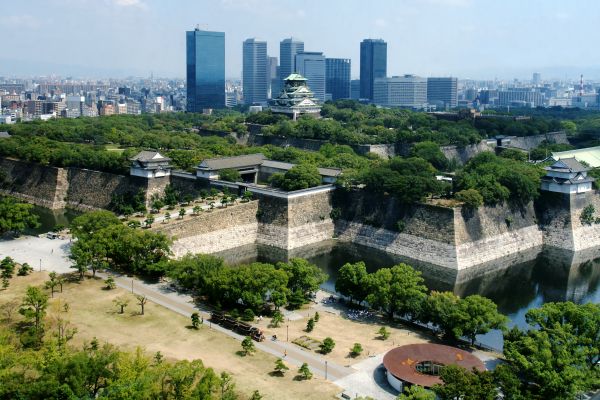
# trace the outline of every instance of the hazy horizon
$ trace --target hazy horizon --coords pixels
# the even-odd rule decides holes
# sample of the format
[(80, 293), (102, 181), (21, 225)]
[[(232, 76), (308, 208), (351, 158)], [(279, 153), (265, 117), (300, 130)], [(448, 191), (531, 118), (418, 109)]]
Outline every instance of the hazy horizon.
[(419, 0), (377, 0), (366, 3), (359, 1), (216, 0), (212, 1), (173, 0), (33, 0), (9, 5), (0, 18), (0, 34), (6, 38), (13, 38), (0, 58), (0, 75), (11, 76), (55, 75), (94, 78), (142, 76), (185, 78), (185, 32), (198, 25), (203, 29), (226, 32), (226, 76), (233, 79), (241, 76), (242, 42), (251, 36), (267, 40), (269, 55), (279, 57), (279, 40), (292, 36), (304, 40), (306, 51), (322, 51), (328, 57), (352, 58), (352, 78), (359, 75), (359, 42), (365, 38), (383, 38), (388, 44), (388, 75), (416, 74), (423, 76), (457, 76), (462, 79), (530, 79), (533, 72), (541, 72), (543, 79), (575, 79), (582, 73), (585, 79), (600, 79), (600, 55), (593, 46), (600, 38), (596, 25), (600, 17), (600, 3), (589, 0), (565, 1)]

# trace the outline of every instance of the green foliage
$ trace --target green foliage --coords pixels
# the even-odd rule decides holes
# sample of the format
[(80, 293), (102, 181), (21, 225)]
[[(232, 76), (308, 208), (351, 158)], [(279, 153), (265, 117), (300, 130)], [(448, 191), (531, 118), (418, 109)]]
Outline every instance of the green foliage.
[(497, 397), (497, 387), (494, 381), (492, 372), (487, 371), (481, 372), (475, 369), (470, 372), (461, 367), (454, 365), (449, 365), (442, 368), (440, 374), (440, 378), (444, 384), (442, 385), (434, 385), (432, 389), (441, 400), (453, 400), (457, 399), (468, 400), (495, 400)]
[[(551, 156), (553, 152), (557, 152), (571, 150), (575, 148), (575, 147), (569, 144), (549, 143), (545, 141), (534, 149), (530, 151), (529, 157), (533, 160), (543, 160)], [(572, 122), (570, 121), (562, 121), (565, 122)]]
[(427, 321), (440, 329), (446, 337), (457, 338), (465, 336), (470, 339), (473, 345), (477, 334), (486, 334), (492, 329), (502, 329), (505, 325), (507, 318), (498, 312), (496, 304), (484, 297), (477, 295), (472, 295), (462, 299), (450, 292), (437, 292), (433, 291), (428, 298), (425, 307), (425, 314)]
[(255, 317), (255, 315), (252, 309), (245, 309), (243, 312), (241, 317), (243, 321), (254, 321)]
[(84, 240), (102, 229), (116, 225), (121, 225), (121, 221), (117, 218), (115, 214), (109, 211), (102, 211), (94, 211), (83, 214), (77, 217), (72, 221), (70, 229), (73, 237), (80, 240)]
[(408, 265), (402, 263), (390, 268), (382, 268), (371, 274), (366, 279), (366, 286), (368, 290), (368, 294), (366, 297), (367, 302), (373, 307), (382, 309), (391, 320), (395, 314), (407, 316), (411, 318), (416, 318), (421, 312), (422, 306), (425, 299), (427, 289), (423, 283), (424, 282), (420, 272), (415, 270)]
[(315, 326), (315, 322), (314, 318), (309, 318), (309, 320), (307, 322), (306, 328), (306, 332), (311, 332), (313, 331)]
[(350, 350), (350, 354), (352, 357), (356, 357), (360, 355), (363, 351), (362, 345), (359, 343), (354, 343), (353, 347)]
[(381, 340), (386, 340), (389, 338), (390, 334), (390, 333), (385, 326), (382, 326), (377, 332)]
[(235, 169), (223, 169), (219, 171), (219, 179), (224, 181), (233, 182), (240, 182), (243, 180), (239, 171)]
[(282, 376), (285, 374), (285, 371), (289, 370), (289, 367), (285, 364), (281, 358), (279, 358), (275, 361), (275, 365), (274, 369), (275, 373), (276, 373)]
[(7, 280), (12, 278), (16, 267), (16, 263), (15, 262), (12, 258), (7, 256), (0, 262), (0, 277)]
[(199, 314), (196, 312), (195, 312), (191, 314), (191, 322), (192, 326), (194, 329), (198, 329), (201, 322), (200, 319)]
[(33, 268), (27, 263), (23, 263), (18, 270), (17, 275), (20, 276), (26, 276), (30, 274), (33, 270)]
[(278, 310), (277, 309), (274, 313), (270, 323), (271, 326), (276, 328), (280, 326), (280, 324), (284, 322), (284, 318), (282, 313)]
[(286, 191), (291, 191), (309, 188), (321, 185), (322, 179), (317, 168), (313, 165), (307, 164), (300, 164), (293, 167), (284, 174), (275, 174), (271, 177), (270, 182), (272, 185)]
[(435, 400), (437, 395), (433, 392), (424, 388), (424, 387), (417, 385), (404, 385), (404, 391), (397, 398), (397, 400)]
[(367, 295), (366, 279), (368, 275), (367, 272), (365, 262), (358, 262), (356, 263), (347, 263), (342, 266), (338, 272), (338, 276), (335, 283), (335, 290), (341, 294), (350, 298), (350, 301), (356, 300), (360, 303), (364, 300)]
[(421, 158), (425, 160), (439, 170), (446, 170), (449, 164), (448, 160), (441, 150), (439, 144), (429, 141), (423, 141), (425, 142), (416, 143), (411, 150), (411, 157)]
[(32, 213), (33, 205), (25, 203), (19, 202), (13, 197), (0, 197), (0, 235), (10, 232), (16, 235), (20, 234), (27, 228), (34, 228), (38, 226), (38, 217)]
[(25, 340), (22, 340), (24, 344), (37, 348), (41, 345), (44, 333), (44, 329), (43, 318), (45, 317), (48, 304), (48, 296), (38, 288), (30, 286), (26, 289), (26, 294), (22, 301), (21, 308), (19, 309), (19, 313), (24, 316), (26, 320), (30, 323), (30, 327), (24, 336)]
[(309, 296), (316, 292), (321, 284), (327, 280), (328, 275), (315, 265), (308, 262), (307, 260), (299, 258), (291, 258), (288, 263), (280, 262), (276, 264), (277, 269), (284, 271), (288, 277), (288, 289), (293, 292), (299, 291), (303, 295), (306, 300), (308, 300)]
[(128, 216), (133, 214), (137, 212), (146, 213), (145, 198), (145, 194), (143, 190), (139, 190), (137, 193), (128, 192), (124, 194), (113, 194), (108, 209), (116, 213), (116, 214)]
[(231, 377), (225, 374), (219, 377), (212, 369), (204, 366), (200, 360), (169, 362), (163, 359), (158, 362), (152, 362), (139, 348), (134, 352), (125, 352), (107, 344), (101, 345), (94, 343), (79, 349), (64, 346), (59, 353), (55, 346), (47, 345), (38, 350), (22, 348), (9, 332), (0, 331), (0, 351), (3, 356), (0, 365), (0, 374), (3, 378), (0, 387), (0, 399), (90, 399), (94, 398), (111, 400), (126, 399), (179, 399), (183, 400), (200, 399), (212, 400), (237, 398)]
[(543, 174), (542, 169), (538, 166), (496, 156), (490, 152), (482, 152), (470, 160), (457, 176), (457, 191), (475, 189), (480, 193), (485, 204), (490, 205), (501, 204), (507, 201), (520, 205), (524, 205), (536, 198), (539, 194), (540, 179)]
[(595, 221), (594, 215), (595, 213), (595, 208), (592, 204), (588, 204), (582, 211), (580, 215), (580, 220), (583, 226), (584, 225), (592, 225)]
[(515, 373), (532, 383), (525, 389), (532, 398), (555, 399), (573, 399), (579, 393), (599, 386), (600, 371), (597, 364), (600, 359), (599, 343), (600, 305), (591, 303), (579, 305), (569, 302), (563, 303), (546, 303), (541, 308), (528, 310), (526, 320), (531, 328), (524, 332), (515, 327), (504, 335), (504, 353), (507, 359), (515, 369)]
[(472, 210), (477, 208), (483, 205), (483, 198), (479, 192), (475, 189), (467, 189), (459, 191), (455, 194), (455, 198), (459, 201), (463, 202), (465, 207)]
[(509, 149), (503, 149), (499, 155), (500, 155), (500, 157), (509, 159), (517, 161), (523, 162), (527, 161), (527, 157), (528, 157), (527, 153), (521, 150), (512, 148), (507, 148)]
[(334, 340), (330, 337), (326, 337), (323, 341), (319, 347), (320, 347), (320, 352), (323, 354), (327, 354), (331, 352), (334, 348), (335, 344)]
[(250, 336), (246, 336), (242, 341), (241, 345), (244, 353), (244, 355), (249, 355), (256, 351), (254, 343), (251, 337)]
[(315, 322), (318, 322), (320, 318), (320, 316), (318, 312), (315, 312), (314, 318)]
[(104, 281), (106, 289), (111, 290), (116, 288), (116, 283), (113, 277), (112, 276), (108, 276), (108, 278)]
[(304, 380), (308, 380), (312, 379), (313, 373), (311, 372), (307, 363), (303, 363), (299, 369), (298, 371), (300, 375)]

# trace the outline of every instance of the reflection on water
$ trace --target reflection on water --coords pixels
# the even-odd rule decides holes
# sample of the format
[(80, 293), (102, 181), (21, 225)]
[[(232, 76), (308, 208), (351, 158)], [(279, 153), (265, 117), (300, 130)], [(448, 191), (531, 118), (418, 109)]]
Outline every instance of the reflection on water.
[[(499, 310), (511, 319), (510, 325), (526, 327), (525, 316), (527, 310), (538, 307), (547, 302), (570, 301), (581, 303), (589, 302), (600, 303), (600, 248), (576, 252), (553, 248), (537, 248), (478, 266), (461, 271), (457, 271), (396, 256), (375, 249), (352, 244), (330, 241), (293, 250), (289, 252), (272, 247), (249, 245), (215, 254), (232, 264), (248, 263), (253, 261), (272, 262), (284, 261), (294, 257), (303, 257), (320, 267), (329, 275), (329, 280), (322, 285), (325, 290), (333, 291), (338, 270), (344, 263), (351, 262), (364, 261), (369, 272), (401, 262), (407, 263), (421, 271), (428, 287), (434, 290), (449, 290), (463, 297), (473, 294), (479, 294), (490, 298), (498, 304)], [(497, 331), (477, 337), (484, 344), (500, 349), (502, 345), (501, 333)]]
[(33, 229), (27, 229), (24, 233), (31, 235), (37, 235), (48, 232), (53, 230), (56, 225), (61, 225), (68, 227), (73, 219), (82, 213), (68, 209), (51, 210), (47, 208), (36, 206), (34, 206), (33, 211), (39, 218), (40, 227)]

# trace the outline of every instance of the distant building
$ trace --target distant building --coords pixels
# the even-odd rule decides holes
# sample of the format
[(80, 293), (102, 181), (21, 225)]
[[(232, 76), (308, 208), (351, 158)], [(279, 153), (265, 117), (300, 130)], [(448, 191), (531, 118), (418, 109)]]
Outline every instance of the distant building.
[(350, 81), (350, 98), (354, 100), (359, 100), (360, 98), (360, 81), (359, 79), (355, 79)]
[(541, 77), (541, 73), (537, 72), (534, 72), (532, 78), (532, 84), (536, 86), (540, 85), (542, 82)]
[(533, 107), (542, 106), (544, 103), (544, 96), (540, 92), (530, 88), (514, 88), (506, 90), (502, 90), (498, 92), (498, 105), (503, 106), (512, 106)]
[(481, 90), (479, 94), (479, 98), (481, 103), (486, 105), (491, 104), (497, 103), (496, 102), (498, 98), (498, 91), (496, 90)]
[(284, 80), (284, 87), (279, 96), (271, 101), (271, 112), (278, 113), (287, 115), (294, 119), (303, 114), (313, 115), (319, 117), (321, 108), (313, 93), (307, 85), (307, 79), (298, 74), (292, 74)]
[(269, 61), (269, 67), (268, 65), (269, 73), (269, 98), (271, 99), (275, 97), (279, 94), (280, 90), (279, 74), (278, 57), (268, 57)]
[(375, 80), (374, 85), (374, 93), (373, 102), (378, 105), (389, 107), (409, 107), (415, 109), (421, 109), (426, 107), (427, 103), (427, 79), (413, 75), (405, 75), (403, 76), (396, 76), (389, 78), (380, 78)]
[(350, 93), (351, 59), (334, 58), (326, 58), (326, 93), (331, 94), (331, 100), (346, 99), (350, 99)]
[(267, 104), (269, 81), (269, 69), (267, 51), (267, 42), (252, 38), (244, 41), (243, 46), (243, 87), (244, 103), (249, 105), (256, 104)]
[(187, 81), (187, 112), (200, 112), (204, 109), (211, 108), (225, 108), (225, 33), (219, 32), (203, 31), (197, 28), (193, 31), (186, 31)]
[(374, 96), (374, 83), (376, 79), (387, 77), (387, 43), (381, 39), (364, 39), (360, 45), (360, 98), (373, 100)]
[(314, 97), (318, 99), (321, 103), (325, 102), (326, 84), (326, 62), (322, 52), (302, 52), (297, 54), (295, 60), (296, 72), (307, 79), (307, 84), (314, 94)]
[(574, 157), (568, 158), (559, 159), (550, 166), (545, 168), (546, 174), (541, 181), (541, 189), (547, 191), (571, 194), (588, 192), (592, 190), (593, 178), (586, 176), (589, 169), (584, 166)]
[(288, 38), (280, 42), (280, 56), (279, 60), (280, 68), (280, 88), (283, 88), (283, 83), (286, 78), (293, 73), (297, 72), (295, 64), (295, 56), (299, 53), (304, 52), (304, 43), (300, 40), (296, 38)]
[(457, 91), (457, 78), (451, 77), (429, 77), (427, 80), (427, 102), (432, 105), (435, 105), (443, 109), (457, 107), (458, 102)]

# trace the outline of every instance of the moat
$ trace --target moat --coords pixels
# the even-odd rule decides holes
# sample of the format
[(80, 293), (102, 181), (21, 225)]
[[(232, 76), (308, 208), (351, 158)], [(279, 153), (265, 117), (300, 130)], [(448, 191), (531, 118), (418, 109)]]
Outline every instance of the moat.
[[(304, 257), (328, 273), (330, 279), (322, 285), (323, 289), (333, 292), (337, 272), (344, 263), (351, 262), (364, 261), (370, 273), (382, 267), (389, 267), (400, 262), (405, 262), (422, 271), (428, 287), (434, 290), (449, 290), (461, 296), (479, 294), (488, 297), (497, 303), (500, 311), (510, 318), (509, 326), (526, 327), (525, 314), (529, 309), (538, 307), (547, 302), (570, 301), (578, 303), (600, 303), (600, 248), (576, 252), (546, 247), (542, 249), (538, 248), (509, 259), (502, 259), (480, 266), (458, 272), (391, 255), (374, 249), (352, 244), (331, 241), (314, 246), (309, 246), (287, 253), (281, 250), (263, 246), (246, 246), (219, 253), (228, 263), (237, 264), (256, 261), (265, 262), (283, 261), (291, 257)], [(502, 332), (495, 331), (478, 337), (478, 341), (485, 345), (498, 349), (502, 348)]]

